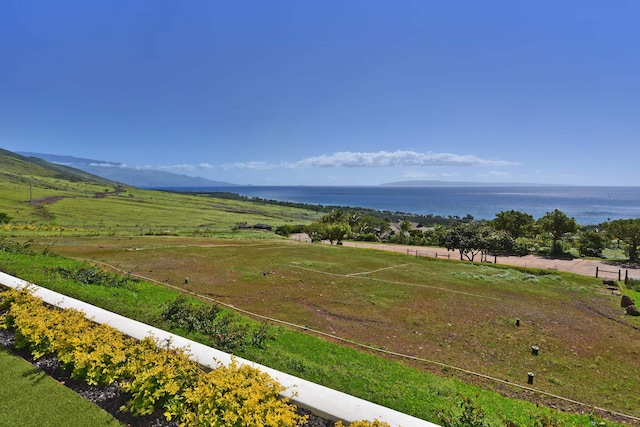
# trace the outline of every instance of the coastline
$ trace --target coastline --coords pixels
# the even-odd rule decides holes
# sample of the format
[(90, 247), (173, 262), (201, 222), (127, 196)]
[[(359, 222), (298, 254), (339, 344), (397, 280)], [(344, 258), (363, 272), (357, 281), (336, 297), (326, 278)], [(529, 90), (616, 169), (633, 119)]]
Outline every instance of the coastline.
[(386, 212), (461, 218), (469, 215), (476, 219), (493, 219), (498, 212), (516, 210), (538, 218), (558, 208), (581, 225), (596, 225), (612, 220), (640, 217), (640, 187), (546, 186), (500, 186), (349, 186), (243, 186), (221, 187), (165, 187), (158, 190), (204, 194), (229, 193), (250, 199), (349, 208), (363, 208)]

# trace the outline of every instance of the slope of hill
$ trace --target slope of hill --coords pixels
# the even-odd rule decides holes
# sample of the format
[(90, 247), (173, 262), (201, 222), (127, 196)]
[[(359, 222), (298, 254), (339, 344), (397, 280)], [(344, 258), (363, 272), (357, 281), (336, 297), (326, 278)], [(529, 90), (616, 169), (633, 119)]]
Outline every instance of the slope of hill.
[(51, 163), (41, 158), (33, 156), (26, 156), (6, 150), (0, 148), (0, 170), (3, 176), (19, 181), (25, 180), (27, 175), (54, 178), (71, 181), (87, 181), (103, 185), (112, 185), (116, 184), (115, 182), (92, 174), (82, 170), (61, 164)]
[(219, 181), (214, 181), (199, 177), (192, 177), (186, 175), (154, 170), (129, 167), (125, 164), (98, 160), (74, 157), (74, 156), (24, 152), (19, 152), (20, 155), (39, 158), (55, 164), (64, 165), (71, 167), (114, 181), (128, 185), (145, 188), (180, 187), (199, 187), (232, 186), (235, 184)]
[(6, 150), (0, 150), (0, 212), (11, 218), (11, 224), (7, 230), (14, 234), (37, 229), (45, 233), (57, 230), (58, 235), (70, 232), (116, 235), (167, 234), (226, 235), (251, 234), (260, 233), (249, 227), (243, 227), (241, 231), (239, 225), (268, 224), (273, 227), (293, 222), (298, 223), (312, 222), (320, 214), (301, 208), (280, 206), (243, 200), (227, 200), (201, 195), (180, 194), (141, 189), (121, 184), (63, 165), (50, 163), (41, 159), (23, 156)]

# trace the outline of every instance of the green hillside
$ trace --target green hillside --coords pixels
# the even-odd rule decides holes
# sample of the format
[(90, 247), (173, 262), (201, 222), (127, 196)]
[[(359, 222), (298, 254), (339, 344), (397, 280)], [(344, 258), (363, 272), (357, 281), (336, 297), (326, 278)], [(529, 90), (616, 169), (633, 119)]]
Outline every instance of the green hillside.
[(9, 224), (5, 224), (5, 230), (17, 235), (27, 231), (31, 234), (35, 231), (50, 235), (54, 233), (104, 235), (176, 234), (187, 235), (213, 235), (217, 236), (247, 234), (258, 236), (265, 232), (249, 228), (239, 228), (237, 224), (267, 224), (273, 227), (285, 224), (309, 223), (317, 217), (317, 213), (306, 210), (247, 201), (229, 200), (193, 195), (186, 195), (139, 189), (119, 184), (82, 171), (31, 157), (26, 157), (4, 150), (0, 150), (0, 211), (12, 219)]

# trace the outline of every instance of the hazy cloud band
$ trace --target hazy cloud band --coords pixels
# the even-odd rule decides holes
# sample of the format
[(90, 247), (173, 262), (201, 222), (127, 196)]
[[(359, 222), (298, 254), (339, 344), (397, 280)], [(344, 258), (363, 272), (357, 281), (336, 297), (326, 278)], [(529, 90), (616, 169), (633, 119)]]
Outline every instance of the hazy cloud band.
[[(413, 151), (398, 151), (391, 152), (384, 151), (374, 152), (339, 152), (310, 157), (294, 162), (269, 163), (265, 162), (240, 162), (217, 165), (203, 163), (196, 165), (184, 164), (152, 167), (148, 166), (138, 166), (134, 167), (123, 165), (119, 167), (129, 167), (137, 169), (175, 170), (215, 169), (230, 170), (234, 169), (247, 170), (292, 169), (323, 168), (372, 168), (395, 167), (438, 166), (507, 166), (517, 164), (509, 161), (483, 159), (473, 155), (461, 155), (450, 153), (421, 153)], [(113, 165), (97, 164), (93, 166), (113, 167)]]
[(472, 155), (460, 155), (449, 153), (420, 153), (412, 151), (398, 151), (392, 152), (381, 151), (377, 152), (339, 152), (329, 155), (313, 156), (291, 164), (291, 167), (298, 168), (319, 167), (323, 168), (336, 167), (382, 167), (405, 166), (472, 166), (476, 165), (493, 166), (504, 166), (514, 164), (510, 162), (490, 160), (482, 159)]

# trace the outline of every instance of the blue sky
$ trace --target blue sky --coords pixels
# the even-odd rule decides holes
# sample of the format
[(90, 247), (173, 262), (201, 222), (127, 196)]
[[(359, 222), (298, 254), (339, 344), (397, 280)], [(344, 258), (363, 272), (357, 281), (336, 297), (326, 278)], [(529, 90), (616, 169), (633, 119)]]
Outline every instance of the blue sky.
[(25, 1), (3, 0), (0, 4), (0, 148), (89, 158), (237, 183), (263, 185), (369, 185), (413, 179), (459, 181), (610, 185), (639, 185), (640, 136), (640, 1), (379, 1), (373, 0), (275, 1)]

